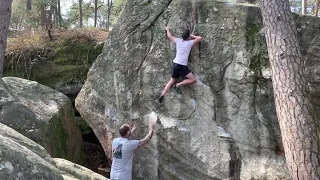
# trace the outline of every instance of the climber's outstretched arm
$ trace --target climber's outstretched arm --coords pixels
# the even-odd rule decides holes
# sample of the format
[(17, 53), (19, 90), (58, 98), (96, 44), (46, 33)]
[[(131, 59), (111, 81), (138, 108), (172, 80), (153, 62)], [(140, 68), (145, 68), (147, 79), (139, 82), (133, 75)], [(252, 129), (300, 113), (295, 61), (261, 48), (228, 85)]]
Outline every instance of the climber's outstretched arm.
[(167, 36), (171, 41), (175, 42), (176, 37), (174, 37), (171, 33), (169, 29), (169, 27), (168, 25), (165, 29), (167, 34)]
[(199, 43), (200, 43), (201, 39), (202, 40), (204, 39), (200, 36), (190, 35), (190, 37), (194, 39), (193, 44), (195, 45)]
[(144, 138), (140, 140), (139, 139), (139, 143), (138, 147), (141, 147), (149, 143), (150, 142), (155, 130), (155, 124), (157, 120), (156, 118), (158, 118), (157, 116), (153, 116), (151, 117), (155, 119), (150, 119), (149, 122), (149, 131), (148, 135)]

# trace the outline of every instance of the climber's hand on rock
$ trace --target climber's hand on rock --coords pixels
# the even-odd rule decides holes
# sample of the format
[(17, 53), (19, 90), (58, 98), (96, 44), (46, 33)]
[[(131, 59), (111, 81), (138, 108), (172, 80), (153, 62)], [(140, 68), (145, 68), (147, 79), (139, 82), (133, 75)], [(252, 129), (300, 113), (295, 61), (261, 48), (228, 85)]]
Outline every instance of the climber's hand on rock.
[(134, 124), (131, 130), (131, 134), (132, 133), (136, 130), (137, 126), (138, 125)]
[(149, 125), (149, 129), (154, 130), (155, 130), (155, 122), (154, 121), (150, 121)]

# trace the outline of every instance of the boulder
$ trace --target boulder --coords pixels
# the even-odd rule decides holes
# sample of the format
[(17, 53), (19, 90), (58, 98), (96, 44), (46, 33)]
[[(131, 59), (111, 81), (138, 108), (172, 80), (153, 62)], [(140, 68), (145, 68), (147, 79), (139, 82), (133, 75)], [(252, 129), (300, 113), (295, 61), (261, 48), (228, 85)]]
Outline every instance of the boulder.
[(10, 128), (3, 124), (0, 124), (0, 179), (42, 179), (63, 180), (63, 178), (56, 167), (51, 163), (55, 163), (50, 156), (45, 150), (44, 148)]
[(48, 152), (41, 146), (33, 141), (24, 136), (18, 132), (9, 127), (5, 125), (0, 123), (0, 179), (32, 179), (69, 180), (73, 179), (82, 180), (108, 180), (103, 176), (98, 174), (80, 165), (76, 164), (64, 159), (58, 158), (52, 159)]
[(51, 164), (55, 164), (49, 153), (41, 146), (33, 141), (14, 130), (6, 125), (0, 123), (0, 135), (13, 141), (25, 147), (30, 150), (37, 155)]
[[(149, 180), (166, 179), (289, 179), (281, 139), (281, 135), (275, 111), (270, 70), (260, 9), (254, 5), (230, 3), (217, 1), (175, 0), (150, 0), (148, 1), (129, 1), (119, 20), (106, 40), (102, 54), (96, 59), (88, 73), (86, 82), (76, 99), (76, 107), (82, 116), (87, 121), (101, 143), (107, 155), (111, 160), (111, 141), (116, 136), (119, 126), (126, 122), (138, 124), (136, 138), (143, 138), (148, 132), (147, 121), (149, 114), (155, 112), (160, 118), (161, 123), (157, 128), (157, 133), (148, 146), (137, 150), (134, 162), (134, 179), (145, 179)], [(172, 35), (179, 37), (183, 30), (195, 26), (196, 33), (204, 37), (203, 42), (193, 48), (189, 60), (189, 67), (194, 73), (198, 80), (196, 84), (181, 88), (182, 96), (172, 91), (167, 94), (163, 104), (158, 104), (157, 100), (170, 77), (172, 64), (175, 54), (175, 45), (167, 39), (164, 29), (168, 24), (171, 28)], [(309, 70), (309, 81), (313, 86), (313, 97), (319, 98), (320, 66), (318, 52), (320, 20), (314, 17), (295, 15), (302, 53), (307, 60), (312, 59), (312, 64), (307, 63)], [(319, 102), (314, 109), (319, 109)]]
[(59, 170), (63, 176), (65, 180), (71, 179), (90, 180), (108, 180), (107, 178), (84, 167), (77, 164), (71, 162), (67, 160), (59, 158), (54, 158), (54, 160)]
[(74, 120), (74, 113), (72, 109), (71, 101), (63, 94), (48, 87), (42, 85), (36, 82), (14, 77), (7, 77), (0, 80), (0, 88), (1, 98), (0, 103), (1, 109), (0, 118), (0, 122), (7, 125), (12, 128), (41, 145), (49, 152), (51, 156), (65, 158), (74, 162), (81, 163), (83, 162), (83, 150), (81, 134), (79, 128)]

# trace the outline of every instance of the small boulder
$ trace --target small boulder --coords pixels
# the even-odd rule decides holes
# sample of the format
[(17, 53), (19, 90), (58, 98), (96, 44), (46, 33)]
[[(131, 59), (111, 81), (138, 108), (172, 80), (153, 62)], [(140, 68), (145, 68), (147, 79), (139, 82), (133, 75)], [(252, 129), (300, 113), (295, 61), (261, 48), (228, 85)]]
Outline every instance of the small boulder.
[(17, 132), (3, 124), (0, 124), (0, 179), (39, 179), (62, 180), (63, 178), (57, 168), (53, 165), (53, 161), (43, 147), (39, 146), (34, 142)]
[(12, 128), (41, 145), (49, 152), (52, 157), (59, 157), (67, 159), (80, 164), (83, 162), (83, 149), (81, 133), (74, 119), (74, 114), (71, 102), (69, 98), (63, 94), (57, 91), (33, 81), (12, 77), (7, 77), (0, 80), (0, 122), (7, 125)]
[(84, 167), (77, 164), (75, 164), (67, 160), (58, 158), (54, 158), (54, 162), (55, 161), (58, 168), (63, 176), (65, 180), (73, 179), (90, 180), (108, 180), (107, 178)]

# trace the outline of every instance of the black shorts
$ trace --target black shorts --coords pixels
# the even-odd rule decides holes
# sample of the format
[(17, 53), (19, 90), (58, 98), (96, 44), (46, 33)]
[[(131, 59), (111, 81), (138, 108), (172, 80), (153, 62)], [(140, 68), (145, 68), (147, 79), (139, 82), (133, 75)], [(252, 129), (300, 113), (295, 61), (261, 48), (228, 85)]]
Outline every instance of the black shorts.
[(171, 77), (174, 78), (184, 77), (191, 72), (188, 68), (187, 66), (182, 65), (174, 63), (173, 64), (172, 73)]

